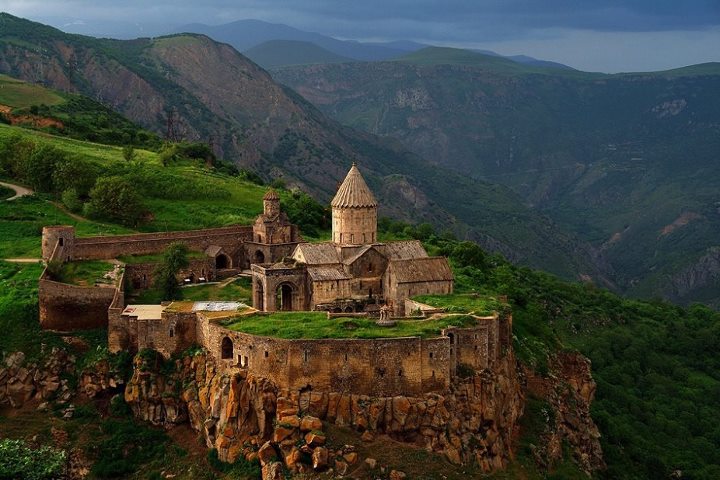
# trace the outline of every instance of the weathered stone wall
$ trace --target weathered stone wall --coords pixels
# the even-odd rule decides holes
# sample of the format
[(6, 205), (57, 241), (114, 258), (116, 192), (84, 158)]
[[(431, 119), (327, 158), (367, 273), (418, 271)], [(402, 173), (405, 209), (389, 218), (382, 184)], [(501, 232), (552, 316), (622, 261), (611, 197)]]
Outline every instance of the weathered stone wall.
[(231, 257), (233, 265), (245, 265), (245, 254), (243, 242), (252, 241), (252, 226), (233, 226), (222, 228), (175, 232), (152, 233), (129, 235), (88, 237), (76, 238), (74, 243), (73, 258), (84, 259), (103, 259), (114, 258), (125, 255), (140, 255), (160, 253), (165, 250), (170, 243), (177, 241), (183, 242), (192, 250), (203, 251), (211, 245), (221, 246)]
[(39, 288), (38, 292), (40, 325), (44, 329), (49, 329), (65, 331), (108, 327), (108, 309), (115, 298), (116, 290), (115, 286), (99, 287), (83, 287), (56, 282), (48, 279), (45, 274), (39, 281)]
[(332, 222), (333, 242), (340, 244), (367, 244), (377, 242), (377, 208), (371, 207), (364, 208), (332, 208)]
[(291, 340), (257, 336), (231, 331), (209, 321), (200, 313), (200, 323), (208, 323), (202, 334), (204, 346), (218, 358), (222, 357), (223, 339), (228, 338), (232, 343), (232, 358), (225, 360), (228, 366), (240, 365), (254, 375), (266, 377), (286, 389), (306, 389), (376, 395), (415, 394), (446, 390), (450, 381), (449, 339), (445, 337), (430, 339), (413, 338)]
[[(142, 264), (126, 264), (125, 271), (126, 277), (134, 289), (144, 289), (149, 288), (153, 285), (154, 279), (154, 272), (160, 263), (144, 263)], [(203, 277), (208, 281), (212, 281), (216, 279), (216, 271), (214, 259), (210, 257), (191, 259), (187, 268), (180, 271), (177, 276), (179, 282), (191, 277), (197, 282), (199, 278)]]
[(333, 302), (339, 298), (349, 298), (351, 295), (351, 289), (350, 280), (331, 280), (327, 281), (313, 281), (310, 286), (312, 290), (311, 299), (311, 304), (314, 306), (318, 304)]
[(398, 283), (396, 277), (388, 270), (383, 279), (383, 285), (385, 289), (385, 298), (394, 298), (393, 313), (398, 316), (406, 315), (405, 306), (407, 300), (415, 296), (430, 294), (450, 294), (453, 290), (453, 281), (434, 281), (406, 283)]

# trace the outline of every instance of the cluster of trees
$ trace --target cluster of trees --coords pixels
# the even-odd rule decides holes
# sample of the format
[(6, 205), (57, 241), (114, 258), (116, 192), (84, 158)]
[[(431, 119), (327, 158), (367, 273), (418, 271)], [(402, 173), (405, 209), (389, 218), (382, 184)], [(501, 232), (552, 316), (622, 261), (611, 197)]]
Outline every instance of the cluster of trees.
[(547, 369), (546, 356), (561, 348), (577, 349), (592, 361), (592, 371), (598, 387), (591, 414), (602, 432), (601, 440), (608, 470), (600, 474), (603, 478), (623, 479), (646, 478), (671, 478), (681, 472), (682, 478), (705, 479), (720, 479), (720, 372), (720, 313), (702, 305), (693, 305), (687, 308), (660, 301), (644, 301), (624, 298), (588, 283), (566, 282), (546, 273), (512, 265), (498, 255), (489, 255), (473, 242), (463, 242), (432, 234), (426, 242), (427, 248), (435, 253), (447, 255), (454, 266), (457, 290), (491, 294), (507, 294), (513, 308), (515, 347), (518, 357), (542, 373)]

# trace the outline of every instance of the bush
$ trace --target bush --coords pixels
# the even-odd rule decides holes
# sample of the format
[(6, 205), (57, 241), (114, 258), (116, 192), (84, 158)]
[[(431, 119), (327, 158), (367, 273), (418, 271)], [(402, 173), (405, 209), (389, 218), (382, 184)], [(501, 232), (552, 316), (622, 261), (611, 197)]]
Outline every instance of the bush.
[(124, 421), (111, 419), (104, 421), (101, 425), (101, 432), (107, 436), (97, 444), (97, 459), (92, 468), (92, 474), (97, 477), (104, 478), (125, 478), (136, 471), (145, 463), (164, 455), (168, 441), (167, 435), (162, 431), (153, 429), (129, 420)]
[(188, 248), (185, 244), (178, 242), (173, 242), (168, 247), (164, 254), (162, 263), (157, 268), (154, 273), (155, 279), (154, 286), (162, 292), (162, 298), (165, 300), (172, 300), (180, 297), (180, 288), (177, 280), (177, 276), (181, 270), (185, 268), (189, 265), (188, 254)]
[(28, 447), (22, 440), (0, 440), (0, 480), (40, 480), (60, 478), (64, 475), (67, 458), (66, 452), (48, 447), (42, 447), (35, 449)]
[(79, 197), (77, 192), (73, 187), (64, 191), (61, 196), (61, 200), (63, 205), (69, 210), (76, 213), (82, 211), (83, 204)]
[(88, 215), (94, 218), (115, 221), (127, 226), (137, 226), (146, 213), (146, 209), (139, 194), (132, 184), (122, 177), (115, 176), (113, 177), (100, 177), (90, 193), (90, 201), (86, 206)]

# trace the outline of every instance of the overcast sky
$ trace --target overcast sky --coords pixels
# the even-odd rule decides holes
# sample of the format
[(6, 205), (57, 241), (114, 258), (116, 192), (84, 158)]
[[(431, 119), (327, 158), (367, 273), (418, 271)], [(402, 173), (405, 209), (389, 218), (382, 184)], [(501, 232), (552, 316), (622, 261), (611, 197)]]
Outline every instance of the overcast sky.
[(218, 24), (249, 18), (290, 25), (294, 27), (337, 37), (364, 40), (413, 40), (430, 44), (490, 49), (506, 55), (523, 54), (564, 63), (583, 70), (612, 72), (657, 70), (710, 61), (720, 61), (720, 0), (374, 0), (199, 0), (0, 0), (0, 10), (16, 15), (50, 24), (67, 31), (97, 34), (157, 34), (191, 22)]

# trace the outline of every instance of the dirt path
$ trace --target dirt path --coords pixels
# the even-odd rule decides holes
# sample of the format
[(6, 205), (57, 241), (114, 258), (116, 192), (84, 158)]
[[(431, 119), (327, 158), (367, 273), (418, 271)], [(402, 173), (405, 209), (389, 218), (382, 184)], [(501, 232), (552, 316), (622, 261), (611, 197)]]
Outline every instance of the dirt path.
[(10, 263), (38, 263), (43, 260), (42, 259), (36, 258), (7, 258), (1, 260)]
[(31, 195), (35, 192), (27, 188), (21, 186), (3, 182), (0, 182), (0, 185), (11, 189), (15, 191), (15, 195), (7, 199), (8, 201), (17, 199), (24, 196)]

